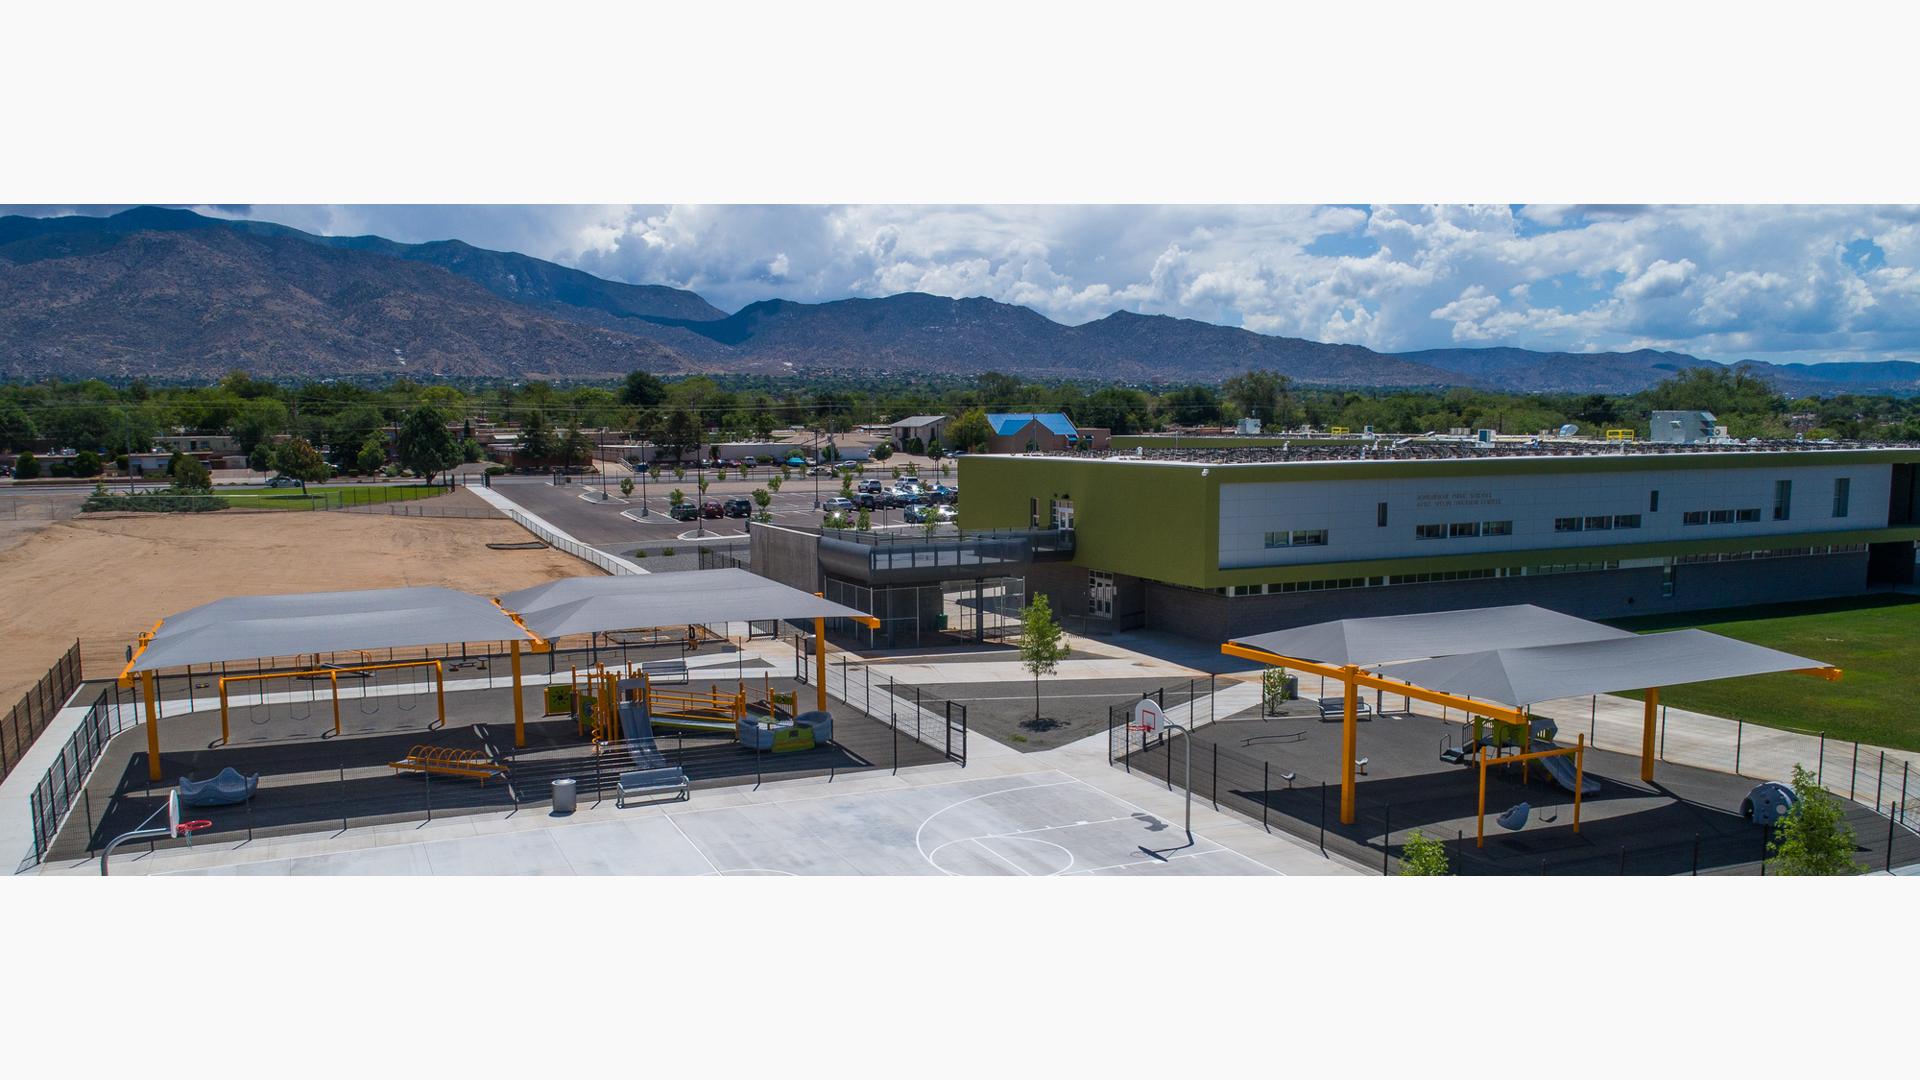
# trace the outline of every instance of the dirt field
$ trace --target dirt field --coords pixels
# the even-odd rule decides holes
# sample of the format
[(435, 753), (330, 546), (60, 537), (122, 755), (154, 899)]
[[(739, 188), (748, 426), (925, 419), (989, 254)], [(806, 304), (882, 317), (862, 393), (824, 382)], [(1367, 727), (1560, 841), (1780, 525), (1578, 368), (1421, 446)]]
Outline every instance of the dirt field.
[(12, 705), (77, 637), (82, 643), (84, 672), (91, 678), (118, 672), (128, 642), (157, 619), (224, 596), (441, 584), (489, 596), (562, 577), (599, 573), (585, 563), (551, 549), (499, 551), (486, 548), (488, 542), (526, 542), (530, 536), (506, 520), (419, 519), (347, 513), (276, 514), (227, 512), (201, 515), (101, 514), (48, 523), (0, 551), (0, 625), (7, 628), (6, 648), (0, 651), (0, 710)]

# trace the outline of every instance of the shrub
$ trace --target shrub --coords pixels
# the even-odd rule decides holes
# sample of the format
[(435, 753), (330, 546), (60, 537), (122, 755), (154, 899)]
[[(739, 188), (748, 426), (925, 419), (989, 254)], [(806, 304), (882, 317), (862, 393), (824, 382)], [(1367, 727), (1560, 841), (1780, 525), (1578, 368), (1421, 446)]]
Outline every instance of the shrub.
[(17, 479), (26, 480), (36, 479), (42, 474), (39, 462), (31, 452), (21, 452), (15, 464), (14, 474)]
[(664, 557), (673, 557), (676, 553), (676, 549), (673, 547), (664, 547), (660, 554)]
[(1428, 837), (1416, 830), (1406, 837), (1403, 848), (1400, 876), (1442, 876), (1450, 874), (1450, 866), (1444, 845), (1439, 841)]

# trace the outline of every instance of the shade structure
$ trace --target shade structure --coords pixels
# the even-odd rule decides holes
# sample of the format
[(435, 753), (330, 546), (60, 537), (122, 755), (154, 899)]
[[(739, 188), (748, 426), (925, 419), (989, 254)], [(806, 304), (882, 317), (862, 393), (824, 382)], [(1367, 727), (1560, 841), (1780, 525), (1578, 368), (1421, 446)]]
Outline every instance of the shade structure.
[(695, 624), (821, 618), (869, 619), (865, 613), (737, 568), (640, 575), (567, 578), (500, 596), (500, 606), (518, 615), (529, 630), (547, 639), (573, 634)]
[(1758, 674), (1793, 671), (1834, 671), (1822, 662), (1695, 629), (1664, 633), (1518, 648), (1499, 648), (1388, 665), (1379, 673), (1423, 687), (1518, 706), (1591, 694), (1639, 690)]
[(529, 640), (528, 635), (494, 604), (480, 597), (439, 586), (392, 589), (233, 597), (204, 604), (162, 620), (151, 640), (134, 658), (129, 671), (140, 672), (190, 665), (317, 653), (486, 642)]
[(1635, 637), (1629, 632), (1532, 605), (1508, 606), (1365, 618), (1344, 619), (1235, 639), (1234, 644), (1283, 656), (1336, 665), (1372, 665), (1498, 649)]

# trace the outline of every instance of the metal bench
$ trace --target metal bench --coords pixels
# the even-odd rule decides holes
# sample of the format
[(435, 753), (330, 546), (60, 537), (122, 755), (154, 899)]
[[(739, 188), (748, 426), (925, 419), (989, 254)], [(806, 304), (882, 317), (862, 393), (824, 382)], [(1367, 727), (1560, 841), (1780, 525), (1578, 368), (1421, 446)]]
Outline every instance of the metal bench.
[(478, 778), (484, 783), (487, 779), (506, 776), (506, 767), (491, 760), (484, 751), (441, 746), (417, 745), (410, 749), (406, 757), (399, 761), (389, 763), (389, 767), (398, 772), (409, 772)]
[[(1340, 697), (1320, 697), (1318, 701), (1321, 720), (1344, 719), (1344, 699)], [(1371, 706), (1366, 701), (1356, 699), (1356, 720), (1371, 719)]]
[(620, 774), (617, 781), (616, 807), (624, 808), (626, 797), (676, 792), (680, 799), (690, 800), (690, 784), (684, 769), (677, 767), (657, 768), (631, 771)]
[(644, 661), (639, 664), (641, 673), (653, 682), (665, 684), (671, 683), (686, 684), (690, 682), (689, 669), (684, 659), (671, 659), (673, 660)]

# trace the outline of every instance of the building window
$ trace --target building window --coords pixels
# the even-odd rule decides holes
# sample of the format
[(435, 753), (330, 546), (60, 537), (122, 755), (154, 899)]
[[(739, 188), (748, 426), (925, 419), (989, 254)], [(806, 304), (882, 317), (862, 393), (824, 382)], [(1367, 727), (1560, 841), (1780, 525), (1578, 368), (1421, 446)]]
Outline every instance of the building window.
[(1791, 512), (1792, 480), (1776, 480), (1773, 513), (1773, 520), (1789, 520)]
[(1291, 532), (1286, 531), (1270, 531), (1264, 533), (1264, 547), (1269, 549), (1286, 547), (1290, 545)]
[(1554, 528), (1556, 532), (1568, 532), (1581, 531), (1582, 525), (1582, 519), (1578, 517), (1561, 517), (1555, 519)]
[(1030, 528), (1039, 529), (1039, 516), (1038, 501), (1037, 496), (1029, 499), (1030, 507), (1029, 506), (1030, 516)]
[(1733, 520), (1733, 514), (1732, 510), (1726, 509), (1716, 509), (1709, 512), (1709, 522), (1715, 524), (1720, 524), (1731, 523)]
[(1638, 514), (1631, 514), (1627, 515), (1615, 515), (1611, 525), (1616, 529), (1639, 529), (1642, 524), (1642, 517)]
[(1682, 522), (1684, 526), (1703, 525), (1707, 523), (1708, 517), (1707, 511), (1688, 511), (1683, 514)]
[(1327, 530), (1296, 530), (1291, 533), (1291, 546), (1323, 546), (1327, 544)]
[(1480, 529), (1479, 523), (1475, 522), (1457, 523), (1448, 524), (1448, 536), (1455, 538), (1475, 537), (1479, 535)]
[(1384, 502), (1378, 502), (1376, 510), (1376, 519), (1377, 527), (1386, 527), (1388, 524), (1388, 503)]
[(1848, 516), (1850, 492), (1850, 478), (1835, 478), (1833, 494), (1832, 517), (1837, 518), (1844, 518)]
[(1446, 526), (1438, 524), (1422, 524), (1416, 526), (1415, 534), (1417, 539), (1434, 539), (1445, 538), (1447, 534)]
[(1264, 592), (1265, 586), (1258, 584), (1251, 585), (1239, 585), (1233, 586), (1231, 595), (1238, 597), (1260, 595)]
[(1590, 531), (1611, 529), (1612, 525), (1612, 517), (1605, 515), (1589, 516), (1584, 519), (1584, 529)]
[(1483, 523), (1481, 529), (1481, 534), (1485, 536), (1511, 536), (1513, 529), (1513, 522), (1509, 520), (1503, 521), (1491, 521)]
[(1673, 598), (1675, 589), (1675, 566), (1670, 560), (1663, 566), (1662, 575), (1661, 594), (1663, 598)]
[(1742, 523), (1756, 523), (1760, 521), (1760, 508), (1743, 508), (1735, 510), (1735, 521)]
[(1660, 493), (1658, 489), (1652, 489), (1650, 493), (1648, 509), (1649, 514), (1650, 513), (1659, 511), (1659, 503)]

